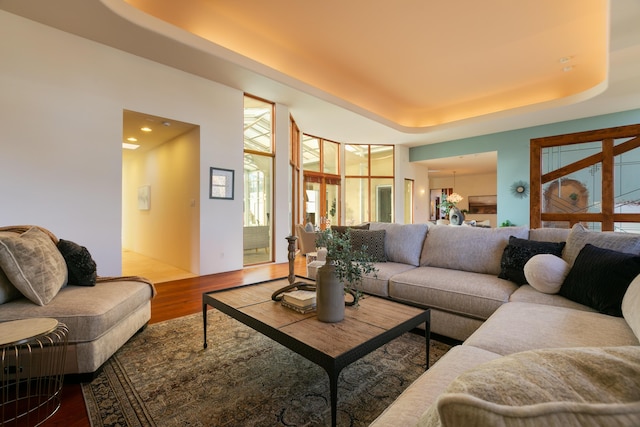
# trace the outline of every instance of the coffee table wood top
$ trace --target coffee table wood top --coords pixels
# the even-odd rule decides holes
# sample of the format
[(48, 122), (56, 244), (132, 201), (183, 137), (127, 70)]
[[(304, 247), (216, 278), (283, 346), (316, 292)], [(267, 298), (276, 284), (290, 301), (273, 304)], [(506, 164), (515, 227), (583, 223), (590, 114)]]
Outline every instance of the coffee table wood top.
[[(345, 307), (345, 320), (335, 323), (326, 323), (318, 320), (315, 312), (302, 314), (285, 307), (271, 299), (272, 293), (288, 284), (286, 278), (233, 289), (213, 292), (204, 294), (218, 303), (208, 304), (217, 307), (221, 303), (262, 323), (282, 332), (291, 337), (325, 354), (334, 358), (362, 344), (379, 335), (419, 316), (424, 316), (425, 310), (377, 297), (366, 295), (360, 299), (359, 307)], [(298, 281), (314, 282), (302, 279)]]

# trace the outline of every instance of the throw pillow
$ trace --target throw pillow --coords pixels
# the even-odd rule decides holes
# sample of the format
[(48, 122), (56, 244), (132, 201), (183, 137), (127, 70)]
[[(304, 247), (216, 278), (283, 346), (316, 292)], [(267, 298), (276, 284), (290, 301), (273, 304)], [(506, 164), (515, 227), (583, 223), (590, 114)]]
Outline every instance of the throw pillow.
[(422, 416), (417, 425), (422, 426), (571, 426), (640, 425), (640, 351), (637, 346), (622, 346), (618, 347), (547, 349), (527, 351), (506, 356), (481, 364), (457, 377)]
[(68, 285), (87, 286), (95, 286), (97, 278), (97, 266), (86, 247), (77, 244), (67, 240), (59, 239), (57, 246), (63, 257), (66, 263), (68, 271)]
[(563, 259), (572, 265), (584, 245), (588, 243), (601, 248), (627, 253), (640, 254), (640, 234), (611, 232), (597, 232), (586, 229), (580, 224), (575, 224), (572, 228), (567, 239), (567, 243), (563, 255)]
[(518, 238), (514, 236), (510, 236), (508, 245), (504, 249), (501, 260), (501, 270), (498, 276), (500, 278), (510, 280), (519, 285), (526, 284), (527, 282), (524, 272), (524, 266), (534, 255), (543, 254), (551, 254), (560, 257), (566, 242), (544, 242)]
[(558, 293), (570, 269), (568, 263), (558, 256), (550, 254), (538, 254), (529, 259), (524, 267), (524, 273), (527, 283), (540, 292), (550, 294), (554, 294)]
[(67, 282), (67, 269), (64, 259), (54, 243), (48, 235), (36, 227), (34, 227), (16, 237), (0, 237), (0, 266), (14, 286), (26, 297), (38, 305), (46, 305), (56, 296), (58, 292)]
[(564, 297), (595, 309), (602, 313), (614, 316), (622, 317), (621, 304), (630, 282), (640, 273), (640, 256), (597, 247), (587, 243), (578, 255), (559, 292)]
[(22, 295), (18, 289), (13, 285), (4, 272), (0, 267), (0, 305), (22, 297)]
[(629, 286), (622, 301), (622, 309), (623, 317), (638, 339), (640, 339), (640, 310), (637, 309), (640, 307), (640, 275), (638, 275)]
[(362, 224), (353, 226), (338, 226), (332, 225), (331, 227), (331, 231), (337, 234), (343, 234), (349, 230), (350, 229), (368, 230), (369, 228), (369, 223), (364, 223), (366, 224)]
[(351, 242), (352, 250), (362, 250), (370, 256), (374, 262), (386, 262), (387, 260), (385, 254), (384, 244), (385, 236), (385, 230), (368, 230), (350, 229), (349, 231), (351, 238)]

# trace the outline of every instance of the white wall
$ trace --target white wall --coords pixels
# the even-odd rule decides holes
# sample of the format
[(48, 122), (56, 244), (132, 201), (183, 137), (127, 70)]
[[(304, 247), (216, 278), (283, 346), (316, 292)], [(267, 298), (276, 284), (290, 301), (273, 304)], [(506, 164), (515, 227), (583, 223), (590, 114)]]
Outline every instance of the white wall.
[(396, 223), (404, 223), (404, 179), (410, 179), (414, 180), (414, 202), (413, 223), (426, 223), (429, 219), (429, 179), (427, 167), (416, 163), (409, 163), (409, 148), (404, 146), (395, 146), (395, 181), (394, 185), (395, 189), (395, 210), (394, 214)]
[[(3, 35), (0, 39), (0, 192), (0, 225), (35, 224), (46, 227), (59, 237), (75, 241), (87, 247), (95, 258), (100, 276), (121, 274), (122, 174), (122, 109), (128, 109), (200, 125), (199, 205), (200, 213), (200, 275), (242, 268), (242, 144), (243, 102), (242, 92), (39, 24), (0, 10), (0, 25)], [(209, 169), (212, 165), (236, 170), (235, 200), (209, 200), (208, 195)]]

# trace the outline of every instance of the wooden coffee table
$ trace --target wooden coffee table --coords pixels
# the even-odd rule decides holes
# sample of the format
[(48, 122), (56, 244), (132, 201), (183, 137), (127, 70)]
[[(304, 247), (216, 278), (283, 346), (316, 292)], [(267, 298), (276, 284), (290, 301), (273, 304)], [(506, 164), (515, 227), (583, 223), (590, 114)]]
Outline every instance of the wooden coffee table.
[[(208, 305), (215, 308), (292, 350), (325, 369), (329, 376), (332, 426), (336, 426), (338, 377), (343, 368), (394, 339), (422, 324), (426, 324), (425, 332), (427, 369), (429, 361), (430, 313), (429, 308), (411, 306), (368, 295), (361, 299), (358, 307), (346, 307), (344, 320), (337, 323), (325, 323), (318, 320), (315, 313), (301, 314), (271, 300), (272, 293), (288, 284), (288, 279), (282, 278), (226, 290), (203, 293), (204, 348), (207, 348), (207, 317)], [(314, 282), (297, 276), (295, 281)]]

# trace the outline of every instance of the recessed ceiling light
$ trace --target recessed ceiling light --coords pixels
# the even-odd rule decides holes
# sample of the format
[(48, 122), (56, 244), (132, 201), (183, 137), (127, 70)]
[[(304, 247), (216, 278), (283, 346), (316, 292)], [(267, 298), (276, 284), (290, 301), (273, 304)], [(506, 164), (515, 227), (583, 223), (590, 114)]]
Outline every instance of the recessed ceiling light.
[(142, 126), (141, 131), (146, 132), (151, 132), (152, 130), (151, 128), (147, 127), (143, 127)]
[(125, 149), (135, 150), (135, 149), (139, 148), (140, 145), (136, 144), (124, 143), (122, 143), (122, 147)]
[(133, 142), (137, 142), (137, 138), (133, 137), (129, 137), (128, 139), (127, 137), (127, 141)]
[(562, 68), (563, 72), (568, 72), (572, 70), (573, 70), (574, 67), (572, 66), (567, 66)]

